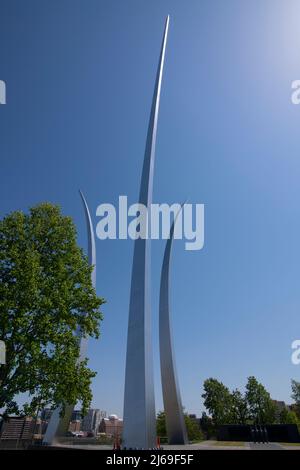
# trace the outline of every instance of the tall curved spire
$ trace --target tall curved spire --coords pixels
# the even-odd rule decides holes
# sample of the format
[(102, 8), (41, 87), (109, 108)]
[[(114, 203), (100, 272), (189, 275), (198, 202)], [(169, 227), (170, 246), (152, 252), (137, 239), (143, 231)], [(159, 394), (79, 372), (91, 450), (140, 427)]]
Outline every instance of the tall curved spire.
[[(52, 445), (56, 440), (58, 438), (65, 435), (68, 429), (71, 417), (75, 404), (70, 404), (65, 407), (65, 414), (61, 419), (60, 414), (61, 408), (57, 407), (52, 413), (43, 441), (44, 444)], [(92, 284), (95, 290), (96, 288), (96, 249), (93, 225), (88, 205), (82, 192), (79, 191), (84, 208), (86, 220), (88, 243), (88, 262), (93, 268), (91, 275)], [(83, 336), (79, 328), (78, 327), (76, 334), (78, 338), (80, 351), (79, 354), (78, 362), (82, 362), (86, 357), (88, 337)]]
[(86, 224), (88, 239), (88, 259), (90, 266), (93, 266), (93, 270), (91, 275), (92, 283), (93, 287), (96, 288), (96, 248), (94, 231), (91, 217), (88, 205), (86, 200), (81, 190), (79, 190), (80, 195), (83, 203), (86, 219)]
[[(86, 225), (88, 241), (88, 262), (92, 267), (91, 279), (94, 289), (96, 289), (96, 248), (94, 232), (92, 221), (88, 205), (86, 200), (81, 190), (79, 191), (82, 201), (84, 208), (86, 221)], [(86, 356), (88, 337), (82, 336), (80, 331), (78, 330), (77, 334), (80, 339), (80, 354), (79, 361), (85, 360)]]
[[(150, 278), (150, 239), (140, 239), (135, 239), (132, 272), (128, 328), (125, 384), (123, 446), (129, 448), (152, 448), (156, 446), (156, 423), (153, 372), (152, 341), (151, 334)], [(140, 189), (139, 202), (150, 208), (152, 201), (153, 179), (157, 126), (161, 87), (167, 39), (169, 24), (169, 15), (166, 20), (155, 85), (149, 122)]]
[(188, 441), (186, 428), (184, 418), (176, 367), (173, 343), (170, 313), (169, 287), (170, 281), (170, 263), (172, 244), (174, 236), (174, 229), (177, 218), (181, 210), (180, 208), (175, 218), (172, 225), (169, 238), (166, 243), (161, 274), (159, 312), (159, 336), (160, 352), (161, 374), (164, 408), (166, 416), (166, 425), (169, 444), (186, 444)]

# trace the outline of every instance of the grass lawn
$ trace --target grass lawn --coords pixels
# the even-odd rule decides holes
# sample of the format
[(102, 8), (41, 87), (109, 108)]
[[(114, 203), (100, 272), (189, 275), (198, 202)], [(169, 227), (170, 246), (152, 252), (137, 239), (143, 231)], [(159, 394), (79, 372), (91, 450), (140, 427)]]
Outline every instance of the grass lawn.
[(285, 446), (300, 446), (300, 442), (296, 443), (284, 443), (280, 442), (279, 444)]
[(237, 441), (215, 441), (214, 444), (216, 446), (225, 446), (223, 447), (230, 446), (243, 447), (245, 446), (245, 442)]

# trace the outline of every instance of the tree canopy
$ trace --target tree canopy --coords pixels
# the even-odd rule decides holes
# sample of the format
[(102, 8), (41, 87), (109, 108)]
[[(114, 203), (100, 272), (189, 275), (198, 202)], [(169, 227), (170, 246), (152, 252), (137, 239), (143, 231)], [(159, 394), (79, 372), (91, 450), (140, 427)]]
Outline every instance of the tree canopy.
[(204, 405), (212, 416), (214, 423), (218, 425), (223, 424), (227, 424), (231, 421), (232, 405), (232, 396), (229, 389), (221, 382), (214, 378), (210, 378), (204, 381), (204, 393), (201, 395), (204, 400)]
[(255, 424), (271, 424), (275, 422), (275, 417), (276, 407), (273, 400), (271, 398), (269, 393), (262, 384), (258, 382), (256, 378), (252, 376), (248, 378), (248, 381), (246, 385), (246, 391), (245, 398), (248, 405), (249, 413), (249, 417), (251, 421)]
[(300, 409), (300, 382), (295, 381), (297, 380), (292, 380), (291, 383), (292, 390), (292, 394), (291, 396), (293, 400), (294, 400), (297, 407), (299, 407), (299, 411)]
[(294, 411), (298, 419), (299, 425), (299, 431), (300, 429), (300, 382), (299, 382), (295, 380), (291, 380), (291, 384), (292, 390), (291, 398), (294, 400), (294, 404), (291, 406), (292, 410), (293, 411)]
[[(0, 339), (5, 340), (7, 352), (7, 364), (0, 366), (0, 408), (4, 410), (3, 414), (34, 413), (38, 407), (47, 405), (64, 407), (67, 403), (81, 402), (83, 413), (87, 410), (91, 400), (90, 384), (95, 373), (87, 367), (87, 360), (79, 362), (79, 347), (75, 332), (80, 329), (82, 335), (98, 338), (100, 333), (99, 325), (102, 318), (100, 307), (104, 300), (97, 297), (91, 282), (91, 269), (86, 256), (77, 244), (75, 227), (71, 218), (62, 215), (59, 207), (46, 202), (30, 209), (29, 213), (13, 212), (0, 221)], [(27, 397), (25, 404), (21, 406), (16, 400), (16, 396), (21, 393), (25, 393)]]
[[(194, 441), (201, 440), (203, 439), (203, 435), (200, 428), (199, 424), (188, 415), (189, 414), (184, 413), (184, 418), (188, 437), (189, 441)], [(160, 437), (164, 438), (167, 436), (166, 423), (166, 418), (165, 413), (164, 411), (160, 411), (157, 415), (157, 435)]]
[(204, 405), (209, 412), (213, 420), (214, 425), (217, 426), (224, 424), (271, 424), (275, 422), (275, 415), (276, 405), (263, 385), (259, 383), (255, 377), (249, 377), (246, 386), (246, 392), (243, 394), (237, 389), (231, 392), (223, 383), (213, 378), (207, 379), (204, 383), (204, 393), (201, 395), (204, 400)]

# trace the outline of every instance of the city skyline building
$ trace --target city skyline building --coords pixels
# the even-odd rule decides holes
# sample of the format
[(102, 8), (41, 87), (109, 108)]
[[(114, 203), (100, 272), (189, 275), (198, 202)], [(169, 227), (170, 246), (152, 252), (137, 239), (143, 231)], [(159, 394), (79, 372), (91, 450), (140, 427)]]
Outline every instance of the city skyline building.
[(92, 432), (96, 434), (99, 432), (99, 428), (101, 420), (107, 416), (107, 413), (99, 409), (92, 409), (94, 408), (90, 409), (85, 417), (83, 417), (82, 421), (81, 430), (83, 431)]
[(102, 417), (99, 428), (99, 433), (103, 433), (111, 437), (116, 437), (120, 438), (122, 434), (123, 428), (123, 420), (119, 418), (116, 414), (112, 414), (107, 417), (103, 418)]

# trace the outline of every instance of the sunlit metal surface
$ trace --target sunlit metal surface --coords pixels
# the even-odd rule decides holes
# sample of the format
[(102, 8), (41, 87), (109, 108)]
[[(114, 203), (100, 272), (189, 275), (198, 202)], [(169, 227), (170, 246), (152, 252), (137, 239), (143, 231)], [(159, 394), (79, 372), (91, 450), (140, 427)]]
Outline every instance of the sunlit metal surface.
[[(150, 239), (139, 239), (135, 240), (132, 271), (127, 347), (125, 382), (123, 446), (129, 448), (153, 448), (156, 444), (156, 421), (153, 376), (153, 367), (151, 325), (150, 284)], [(169, 15), (166, 20), (152, 104), (145, 151), (140, 190), (139, 203), (143, 204), (149, 208), (152, 202), (153, 178), (158, 114), (163, 70), (169, 23)]]
[(164, 408), (166, 416), (166, 425), (169, 444), (187, 444), (188, 440), (184, 418), (176, 367), (173, 343), (172, 330), (170, 315), (170, 262), (172, 245), (176, 220), (175, 218), (170, 231), (170, 236), (166, 244), (161, 274), (159, 313), (159, 334), (160, 354), (161, 374)]

